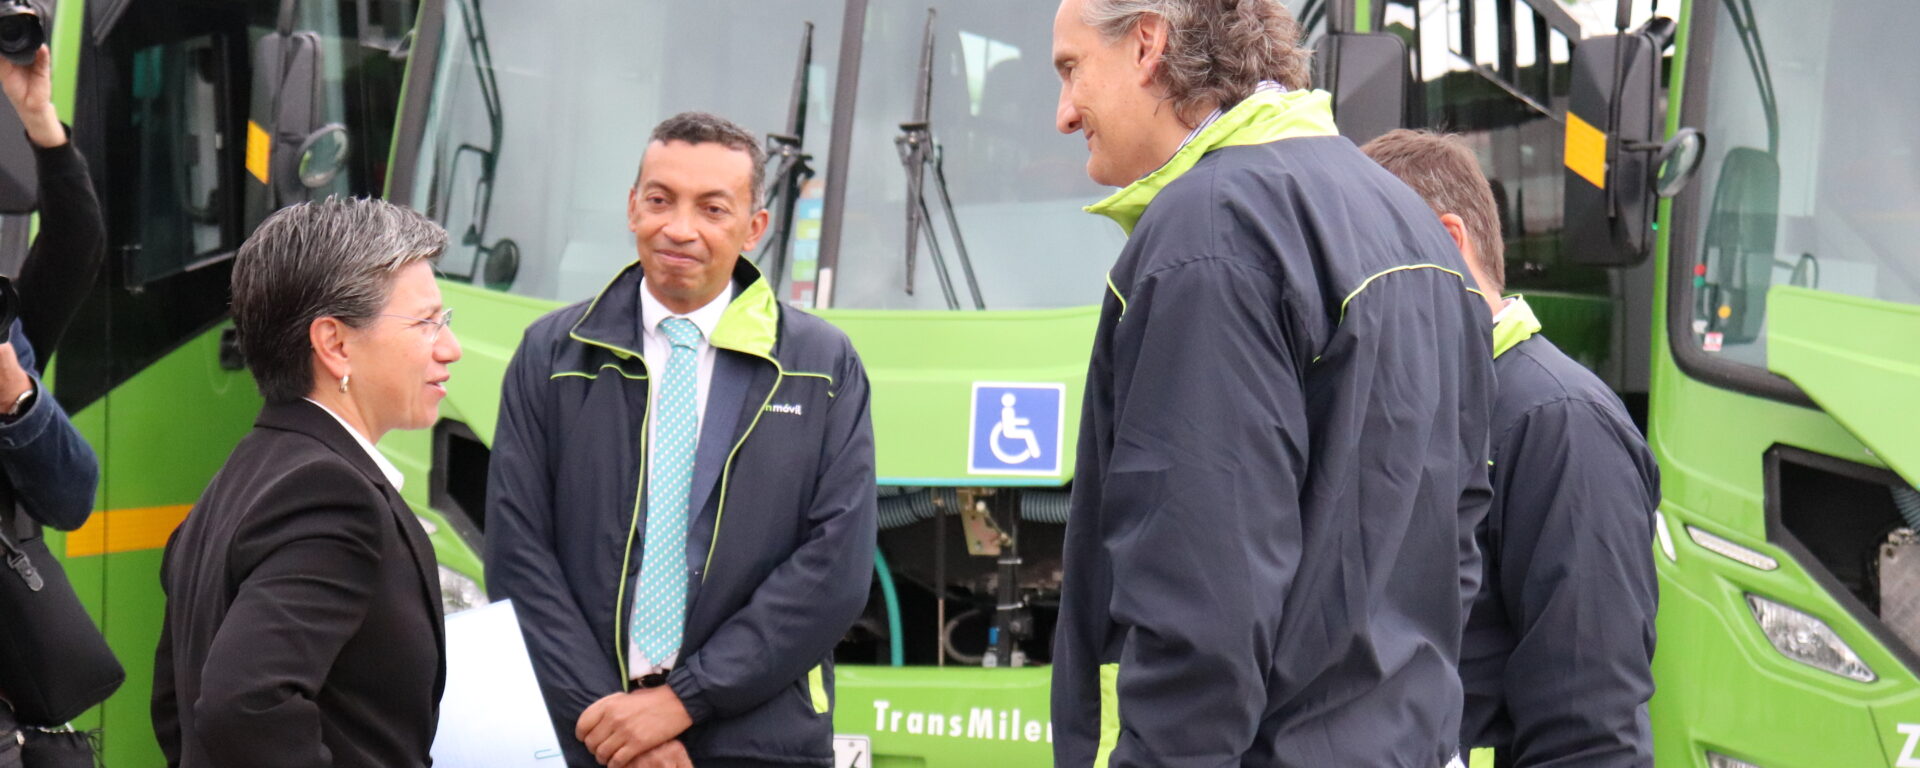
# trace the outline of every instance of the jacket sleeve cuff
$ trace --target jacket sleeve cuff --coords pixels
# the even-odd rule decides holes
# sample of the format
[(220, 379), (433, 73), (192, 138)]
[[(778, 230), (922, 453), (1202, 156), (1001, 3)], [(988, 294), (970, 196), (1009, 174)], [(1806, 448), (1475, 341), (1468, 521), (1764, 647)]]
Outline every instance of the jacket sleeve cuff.
[(78, 165), (81, 159), (77, 148), (72, 140), (72, 131), (71, 126), (63, 122), (62, 127), (65, 132), (66, 140), (61, 144), (51, 147), (42, 147), (32, 142), (30, 136), (27, 142), (42, 169), (55, 168), (63, 170)]
[(692, 722), (697, 725), (712, 717), (714, 708), (694, 670), (694, 663), (687, 663), (669, 672), (667, 685), (677, 696)]
[[(47, 428), (50, 418), (46, 410), (49, 406), (46, 402), (49, 398), (37, 376), (29, 372), (30, 385), (35, 393), (24, 412), (11, 419), (0, 418), (0, 452), (15, 451), (31, 445)], [(50, 407), (59, 407), (55, 404)]]

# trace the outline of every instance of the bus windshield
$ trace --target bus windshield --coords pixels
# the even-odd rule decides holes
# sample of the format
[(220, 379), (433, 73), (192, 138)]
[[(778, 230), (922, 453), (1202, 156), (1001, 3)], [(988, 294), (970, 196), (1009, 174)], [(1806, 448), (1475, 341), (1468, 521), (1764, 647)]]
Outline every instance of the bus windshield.
[[(1086, 148), (1079, 136), (1062, 136), (1053, 125), (1061, 85), (1051, 66), (1051, 28), (1055, 4), (1018, 0), (969, 0), (936, 4), (928, 117), (932, 138), (938, 145), (956, 220), (986, 309), (1025, 309), (1098, 304), (1105, 274), (1125, 240), (1115, 223), (1080, 210), (1113, 192), (1090, 181), (1085, 174)], [(907, 174), (894, 140), (913, 115), (927, 14), (924, 3), (875, 2), (869, 7), (847, 194), (847, 209), (832, 306), (849, 308), (946, 309), (949, 305), (938, 282), (939, 269), (923, 239), (917, 248), (912, 295), (907, 292), (906, 218), (908, 201)], [(932, 215), (927, 224), (937, 237), (962, 307), (973, 307), (934, 178), (930, 173), (922, 189)]]
[(804, 25), (814, 23), (805, 144), (817, 172), (825, 168), (842, 3), (838, 0), (792, 0), (775, 4), (746, 0), (505, 3), (447, 0), (434, 84), (412, 201), (446, 227), (452, 241), (439, 266), (445, 276), (527, 296), (568, 301), (589, 297), (636, 254), (624, 211), (652, 125), (683, 110), (703, 110), (728, 117), (759, 134), (785, 133)]
[(1906, 71), (1899, 61), (1920, 66), (1907, 34), (1920, 23), (1920, 6), (1898, 0), (1867, 0), (1829, 5), (1788, 0), (1722, 0), (1701, 11), (1715, 14), (1704, 109), (1708, 152), (1700, 171), (1698, 257), (1681, 267), (1694, 269), (1693, 333), (1700, 348), (1752, 366), (1765, 364), (1765, 292), (1774, 285), (1794, 285), (1888, 301), (1920, 303), (1920, 131), (1920, 91), (1902, 87), (1872, 88), (1890, 72)]
[[(623, 211), (651, 126), (674, 113), (695, 108), (723, 115), (760, 134), (785, 132), (804, 22), (814, 23), (804, 149), (815, 175), (798, 194), (789, 255), (778, 268), (778, 294), (799, 306), (815, 307), (822, 211), (843, 13), (842, 0), (671, 2), (660, 0), (502, 4), (447, 0), (429, 111), (411, 200), (446, 226), (453, 241), (440, 265), (446, 277), (533, 297), (571, 301), (588, 297), (636, 254)], [(1079, 210), (1111, 192), (1086, 179), (1084, 143), (1052, 127), (1059, 84), (1050, 63), (1052, 4), (1020, 0), (972, 0), (937, 4), (928, 123), (958, 228), (987, 309), (1027, 309), (1097, 304), (1105, 272), (1125, 239), (1114, 223)], [(895, 140), (913, 116), (927, 4), (875, 1), (869, 6), (848, 163), (845, 215), (830, 305), (837, 308), (946, 309), (935, 262), (922, 236), (911, 294), (906, 283), (907, 174)], [(973, 306), (935, 172), (928, 170), (922, 189), (945, 265), (966, 308)], [(556, 24), (555, 19), (588, 19), (592, 24)]]

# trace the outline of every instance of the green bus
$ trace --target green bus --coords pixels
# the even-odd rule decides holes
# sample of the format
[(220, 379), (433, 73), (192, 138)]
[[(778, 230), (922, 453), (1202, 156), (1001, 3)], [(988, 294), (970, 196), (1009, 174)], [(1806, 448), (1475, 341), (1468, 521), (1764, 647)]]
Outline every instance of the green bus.
[[(430, 213), (454, 238), (440, 266), (466, 351), (434, 430), (390, 435), (380, 446), (408, 476), (404, 493), (433, 535), (449, 612), (483, 602), (484, 481), (502, 372), (526, 325), (544, 312), (590, 295), (635, 253), (623, 224), (625, 194), (652, 124), (684, 108), (716, 111), (775, 138), (774, 209), (782, 234), (756, 255), (783, 299), (833, 321), (854, 338), (872, 377), (883, 532), (871, 606), (837, 651), (836, 744), (846, 766), (1046, 765), (1050, 760), (1047, 669), (1083, 368), (1119, 230), (1077, 209), (1105, 194), (1083, 176), (1084, 148), (1050, 126), (1058, 88), (1049, 60), (1052, 2), (850, 0), (492, 3), (481, 0), (64, 0), (55, 31), (56, 85), (95, 172), (109, 223), (110, 263), (58, 355), (54, 390), (101, 456), (104, 476), (95, 520), (53, 544), (131, 672), (125, 688), (78, 725), (103, 728), (109, 766), (160, 765), (147, 721), (148, 668), (159, 622), (158, 551), (261, 404), (233, 349), (226, 313), (227, 261), (252, 224), (274, 207), (324, 194), (382, 194)], [(1653, 546), (1663, 594), (1653, 716), (1658, 763), (1677, 766), (1920, 766), (1920, 586), (1915, 579), (1920, 412), (1894, 405), (1920, 370), (1920, 262), (1898, 249), (1920, 239), (1919, 100), (1911, 89), (1867, 87), (1878, 59), (1898, 66), (1919, 10), (1890, 0), (1682, 2), (1629, 34), (1588, 38), (1568, 7), (1552, 0), (1295, 0), (1346, 130), (1357, 139), (1401, 124), (1460, 132), (1479, 153), (1500, 200), (1512, 289), (1527, 294), (1554, 340), (1601, 374), (1645, 421), (1667, 489)], [(1031, 430), (1017, 440), (1000, 409), (1011, 395)]]

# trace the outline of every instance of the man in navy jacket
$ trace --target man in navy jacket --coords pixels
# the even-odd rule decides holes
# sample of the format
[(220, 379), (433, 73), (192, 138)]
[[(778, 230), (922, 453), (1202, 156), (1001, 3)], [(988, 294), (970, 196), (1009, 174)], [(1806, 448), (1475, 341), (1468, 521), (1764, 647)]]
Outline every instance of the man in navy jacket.
[(547, 705), (570, 765), (819, 766), (831, 766), (833, 648), (862, 611), (869, 591), (876, 538), (875, 475), (866, 375), (847, 338), (832, 325), (777, 302), (769, 282), (741, 253), (754, 247), (768, 225), (759, 197), (764, 159), (758, 138), (721, 117), (690, 112), (665, 120), (654, 132), (627, 205), (640, 256), (592, 300), (554, 311), (530, 326), (507, 371), (490, 466), (485, 547), (491, 596), (514, 601)]
[(1492, 379), (1487, 316), (1465, 282), (1461, 257), (1418, 197), (1335, 133), (1328, 94), (1309, 91), (1297, 24), (1272, 0), (1065, 0), (1056, 16), (1053, 56), (1063, 84), (1057, 127), (1086, 135), (1091, 178), (1123, 189), (1092, 207), (1131, 232), (1111, 272), (1086, 384), (1055, 649), (1053, 701), (1056, 765), (1172, 768), (1281, 765), (1439, 768), (1456, 754), (1460, 690), (1456, 664), (1463, 618), (1478, 570), (1472, 533), (1487, 503), (1486, 423)]
[(1657, 468), (1647, 445), (1617, 397), (1595, 376), (1538, 333), (1542, 327), (1522, 297), (1499, 298), (1504, 285), (1503, 248), (1493, 194), (1472, 153), (1452, 137), (1402, 130), (1380, 136), (1362, 149), (1426, 199), (1468, 262), (1494, 316), (1494, 365), (1498, 383), (1491, 425), (1494, 500), (1478, 535), (1486, 570), (1463, 637), (1461, 668), (1465, 697), (1461, 745), (1474, 748), (1474, 765), (1568, 768), (1634, 768), (1653, 765), (1647, 703), (1651, 695), (1657, 589), (1651, 549), (1659, 493)]

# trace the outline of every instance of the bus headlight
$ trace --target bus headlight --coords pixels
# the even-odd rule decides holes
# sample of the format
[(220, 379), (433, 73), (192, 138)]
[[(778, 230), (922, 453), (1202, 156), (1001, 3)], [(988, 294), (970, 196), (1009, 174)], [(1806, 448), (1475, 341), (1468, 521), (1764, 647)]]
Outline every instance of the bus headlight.
[(1719, 754), (1708, 750), (1706, 757), (1709, 768), (1761, 768), (1758, 765)]
[(487, 605), (489, 601), (484, 592), (474, 580), (443, 565), (438, 565), (439, 579), (444, 613), (449, 615), (468, 609)]
[(1877, 678), (1875, 673), (1820, 619), (1801, 611), (1749, 593), (1746, 598), (1756, 622), (1776, 649), (1789, 658), (1833, 674), (1862, 682), (1874, 682)]

